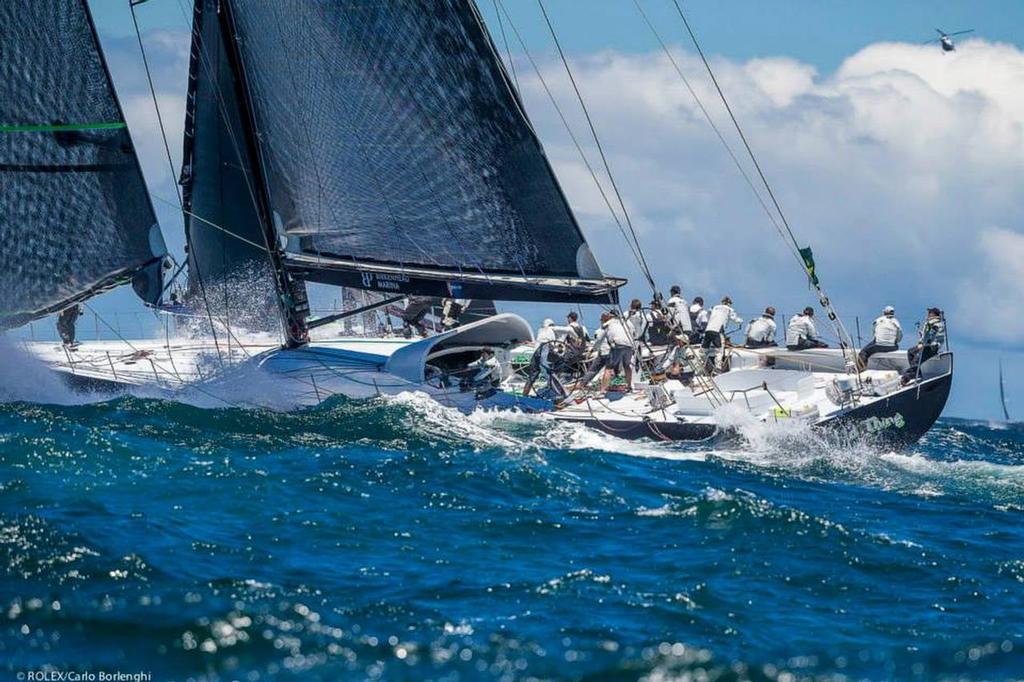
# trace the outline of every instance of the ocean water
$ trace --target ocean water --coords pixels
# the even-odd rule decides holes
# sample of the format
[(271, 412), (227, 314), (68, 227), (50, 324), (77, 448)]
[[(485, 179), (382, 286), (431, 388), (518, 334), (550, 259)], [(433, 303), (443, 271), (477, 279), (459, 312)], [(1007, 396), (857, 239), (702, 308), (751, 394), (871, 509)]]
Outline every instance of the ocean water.
[(684, 444), (631, 443), (539, 416), (480, 414), (465, 416), (412, 396), (363, 402), (341, 400), (293, 413), (216, 409), (132, 396), (81, 405), (0, 402), (0, 678), (26, 679), (43, 672), (148, 674), (152, 680), (612, 680), (1009, 679), (1024, 676), (1024, 427), (943, 419), (918, 447), (898, 454), (828, 439), (805, 430), (748, 427), (745, 441), (716, 449)]

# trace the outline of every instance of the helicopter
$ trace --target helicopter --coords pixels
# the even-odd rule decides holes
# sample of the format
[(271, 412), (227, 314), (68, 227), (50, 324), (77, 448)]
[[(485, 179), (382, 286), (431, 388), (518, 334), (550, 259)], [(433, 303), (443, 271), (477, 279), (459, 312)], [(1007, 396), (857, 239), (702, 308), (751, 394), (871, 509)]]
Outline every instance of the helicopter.
[(944, 52), (950, 52), (955, 51), (955, 46), (952, 37), (972, 32), (975, 30), (972, 29), (963, 30), (951, 33), (947, 33), (937, 28), (935, 29), (940, 36), (940, 38), (926, 41), (922, 44), (928, 44), (938, 42)]

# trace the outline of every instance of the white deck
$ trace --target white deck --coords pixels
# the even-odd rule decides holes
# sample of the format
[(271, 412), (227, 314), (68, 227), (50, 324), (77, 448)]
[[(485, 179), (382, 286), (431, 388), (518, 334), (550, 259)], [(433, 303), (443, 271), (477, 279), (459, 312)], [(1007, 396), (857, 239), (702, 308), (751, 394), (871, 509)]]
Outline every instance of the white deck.
[(25, 348), (52, 369), (81, 381), (93, 381), (171, 397), (187, 393), (193, 398), (224, 405), (255, 406), (282, 409), (316, 405), (336, 394), (356, 399), (420, 391), (448, 406), (468, 411), (478, 405), (510, 407), (521, 402), (505, 392), (482, 402), (471, 392), (426, 381), (424, 367), (431, 358), (461, 349), (497, 346), (532, 337), (528, 325), (519, 317), (507, 314), (494, 316), (427, 339), (341, 337), (317, 340), (299, 349), (282, 349), (276, 340), (266, 336), (232, 334), (230, 347), (223, 336), (216, 345), (212, 340), (166, 339), (85, 342), (70, 350), (58, 343), (27, 343)]

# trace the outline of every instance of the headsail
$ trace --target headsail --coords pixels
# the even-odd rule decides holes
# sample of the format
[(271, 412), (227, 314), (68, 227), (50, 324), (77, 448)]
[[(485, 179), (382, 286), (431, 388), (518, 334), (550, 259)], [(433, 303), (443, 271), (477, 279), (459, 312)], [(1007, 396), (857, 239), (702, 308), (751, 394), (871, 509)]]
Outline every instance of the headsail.
[(266, 323), (265, 306), (272, 300), (279, 310), (287, 347), (297, 346), (307, 342), (305, 319), (309, 312), (305, 284), (285, 270), (269, 201), (269, 189), (263, 163), (259, 131), (254, 118), (248, 79), (239, 58), (239, 42), (228, 0), (197, 0), (195, 5), (182, 182), (185, 187), (183, 202), (186, 218), (186, 235), (190, 248), (190, 281), (200, 285), (207, 308), (210, 304), (203, 279), (209, 279), (218, 284), (226, 304), (224, 314), (237, 307)]
[(158, 302), (162, 288), (162, 261), (166, 251), (119, 103), (116, 98), (85, 0), (5, 0), (0, 6), (0, 207), (0, 328), (20, 325), (111, 287), (130, 282), (143, 301)]
[(256, 187), (237, 94), (239, 85), (233, 73), (224, 42), (223, 18), (218, 14), (218, 0), (197, 0), (194, 6), (181, 183), (183, 190), (186, 236), (190, 248), (189, 261), (190, 285), (196, 286), (202, 277), (212, 284), (224, 281), (253, 280), (266, 270), (267, 258), (256, 195), (261, 189)]
[(286, 266), (304, 279), (379, 291), (474, 298), (607, 302), (624, 281), (603, 276), (592, 255), (471, 0), (379, 0), (338, 3), (278, 2), (264, 3), (227, 1), (259, 140), (260, 165), (265, 175), (276, 230), (287, 243)]

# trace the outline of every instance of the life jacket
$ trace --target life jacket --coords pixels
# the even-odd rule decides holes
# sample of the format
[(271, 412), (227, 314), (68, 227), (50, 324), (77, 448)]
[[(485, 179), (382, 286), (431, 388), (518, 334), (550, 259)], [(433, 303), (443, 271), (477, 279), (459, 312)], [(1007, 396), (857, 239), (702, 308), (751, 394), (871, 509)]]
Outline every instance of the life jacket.
[(671, 326), (664, 316), (660, 315), (655, 315), (651, 321), (647, 329), (647, 336), (648, 342), (652, 345), (666, 345), (670, 342), (671, 330)]

